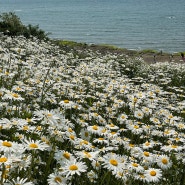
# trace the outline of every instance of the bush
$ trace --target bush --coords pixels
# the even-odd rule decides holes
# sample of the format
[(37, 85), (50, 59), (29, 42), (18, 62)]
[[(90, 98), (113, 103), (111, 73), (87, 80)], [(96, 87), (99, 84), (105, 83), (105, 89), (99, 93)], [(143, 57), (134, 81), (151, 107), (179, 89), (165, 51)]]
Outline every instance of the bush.
[(2, 13), (4, 14), (0, 15), (1, 23), (0, 21), (0, 26), (1, 32), (3, 32), (5, 34), (13, 36), (20, 35), (25, 28), (25, 27), (20, 20), (20, 18), (16, 15), (14, 13), (10, 12), (11, 13)]
[(15, 13), (11, 12), (7, 13), (2, 13), (0, 16), (0, 32), (2, 32), (6, 35), (13, 36), (17, 36), (22, 35), (26, 37), (26, 38), (30, 38), (32, 36), (37, 37), (39, 39), (47, 39), (48, 41), (48, 33), (45, 33), (45, 31), (41, 30), (38, 25), (34, 26), (30, 24), (27, 26), (26, 26), (22, 23), (20, 19)]

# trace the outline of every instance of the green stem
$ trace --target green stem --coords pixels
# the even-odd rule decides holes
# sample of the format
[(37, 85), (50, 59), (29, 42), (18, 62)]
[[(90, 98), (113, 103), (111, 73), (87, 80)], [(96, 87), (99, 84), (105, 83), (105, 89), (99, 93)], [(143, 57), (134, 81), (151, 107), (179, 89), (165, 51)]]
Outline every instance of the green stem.
[(43, 100), (44, 95), (44, 91), (46, 82), (49, 72), (51, 68), (50, 66), (47, 71), (46, 76), (45, 76), (42, 88), (41, 97), (41, 105)]
[(102, 180), (100, 185), (106, 184), (104, 182), (104, 181), (109, 174), (109, 170), (104, 176)]
[(6, 168), (5, 170), (5, 167), (4, 162), (2, 165), (2, 172), (1, 176), (0, 185), (3, 185), (3, 181)]

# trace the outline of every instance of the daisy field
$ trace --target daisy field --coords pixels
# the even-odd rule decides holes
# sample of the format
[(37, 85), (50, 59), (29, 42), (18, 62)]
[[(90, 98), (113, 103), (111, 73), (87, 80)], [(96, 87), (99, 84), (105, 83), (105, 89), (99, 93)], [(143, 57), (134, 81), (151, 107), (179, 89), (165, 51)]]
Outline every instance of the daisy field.
[(22, 36), (11, 37), (3, 35), (0, 39), (0, 185), (13, 185), (17, 184), (26, 185), (104, 185), (130, 185), (134, 184), (141, 185), (185, 185), (185, 76), (185, 64), (165, 61), (161, 63), (148, 64), (140, 57), (131, 58), (126, 55), (109, 53), (103, 54), (88, 49), (80, 50), (65, 50), (51, 41), (39, 40), (33, 37), (27, 39)]

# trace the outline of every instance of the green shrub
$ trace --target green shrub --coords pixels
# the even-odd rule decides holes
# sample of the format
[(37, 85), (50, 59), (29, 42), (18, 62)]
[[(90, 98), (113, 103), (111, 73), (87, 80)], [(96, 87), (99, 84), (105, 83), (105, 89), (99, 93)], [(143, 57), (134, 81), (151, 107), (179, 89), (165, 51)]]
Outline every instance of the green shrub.
[(23, 31), (25, 28), (25, 27), (22, 23), (19, 17), (13, 13), (11, 12), (9, 13), (4, 13), (1, 15), (0, 16), (0, 21), (1, 19), (0, 26), (0, 31), (4, 33), (5, 34), (7, 34), (13, 36), (20, 35)]
[(26, 38), (30, 38), (32, 36), (37, 37), (39, 39), (47, 39), (48, 41), (48, 33), (45, 33), (45, 31), (41, 30), (38, 25), (34, 26), (30, 24), (27, 26), (26, 26), (22, 23), (20, 19), (15, 13), (11, 12), (7, 13), (2, 13), (0, 16), (0, 32), (3, 32), (5, 35), (14, 36), (22, 35), (26, 37)]

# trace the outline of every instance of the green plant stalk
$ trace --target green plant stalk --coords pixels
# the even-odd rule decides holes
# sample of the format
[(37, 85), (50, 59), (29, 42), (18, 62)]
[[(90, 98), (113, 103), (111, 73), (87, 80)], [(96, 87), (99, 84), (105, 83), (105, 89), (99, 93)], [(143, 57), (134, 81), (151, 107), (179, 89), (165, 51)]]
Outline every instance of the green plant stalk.
[(46, 81), (50, 71), (51, 67), (49, 67), (47, 71), (46, 76), (45, 76), (42, 88), (41, 97), (41, 102), (40, 102), (42, 106), (42, 102), (44, 97), (44, 92)]
[(104, 185), (106, 183), (104, 182), (107, 176), (109, 175), (109, 179), (108, 177), (109, 180), (106, 182), (109, 182), (110, 178), (110, 172), (108, 171), (104, 176), (102, 180), (100, 185)]
[(1, 176), (0, 185), (3, 185), (3, 181), (4, 177), (3, 177), (5, 174), (6, 169), (4, 163), (2, 165), (2, 172)]

